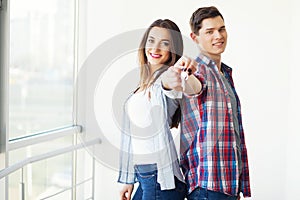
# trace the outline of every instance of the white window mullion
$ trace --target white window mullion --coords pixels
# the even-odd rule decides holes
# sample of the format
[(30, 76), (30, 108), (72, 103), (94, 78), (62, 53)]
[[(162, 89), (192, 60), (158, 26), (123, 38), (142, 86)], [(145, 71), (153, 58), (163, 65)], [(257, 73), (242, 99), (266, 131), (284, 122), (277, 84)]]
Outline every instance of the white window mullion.
[[(0, 17), (0, 74), (0, 169), (5, 169), (8, 165), (8, 155), (7, 151), (8, 135), (8, 104), (8, 78), (9, 70), (8, 72), (9, 52), (9, 26), (10, 22), (9, 7), (9, 1), (5, 0), (1, 0)], [(6, 177), (3, 182), (0, 186), (0, 199), (8, 199), (8, 178)]]
[(5, 152), (6, 148), (7, 141), (8, 115), (8, 71), (9, 49), (9, 9), (7, 9), (7, 4), (4, 8), (4, 2), (2, 2), (2, 4), (3, 8), (1, 8), (0, 13), (0, 31), (1, 29), (0, 36), (0, 143), (1, 147), (0, 148), (0, 152)]

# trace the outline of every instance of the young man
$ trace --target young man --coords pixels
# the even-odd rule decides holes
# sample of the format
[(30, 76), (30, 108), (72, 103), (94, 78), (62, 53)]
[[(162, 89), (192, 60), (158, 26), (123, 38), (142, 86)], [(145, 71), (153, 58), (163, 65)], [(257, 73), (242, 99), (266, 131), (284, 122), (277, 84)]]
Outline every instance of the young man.
[(185, 80), (181, 79), (181, 72), (177, 68), (171, 67), (163, 74), (162, 83), (163, 87), (171, 90), (165, 90), (165, 94), (171, 98), (180, 97), (182, 115), (181, 126), (181, 165), (188, 188), (188, 200), (195, 200), (205, 199), (212, 200), (232, 200), (240, 199), (240, 192), (242, 192), (244, 197), (251, 197), (247, 154), (242, 123), (240, 102), (235, 89), (232, 77), (232, 69), (228, 66), (221, 62), (221, 55), (225, 49), (227, 41), (227, 34), (223, 17), (216, 7), (200, 7), (193, 14), (190, 20), (190, 24), (192, 32), (190, 35), (192, 39), (198, 46), (200, 51), (199, 56), (195, 59), (198, 63), (198, 67), (197, 71), (194, 75), (199, 79), (201, 91), (195, 95), (185, 94), (180, 96), (178, 90)]

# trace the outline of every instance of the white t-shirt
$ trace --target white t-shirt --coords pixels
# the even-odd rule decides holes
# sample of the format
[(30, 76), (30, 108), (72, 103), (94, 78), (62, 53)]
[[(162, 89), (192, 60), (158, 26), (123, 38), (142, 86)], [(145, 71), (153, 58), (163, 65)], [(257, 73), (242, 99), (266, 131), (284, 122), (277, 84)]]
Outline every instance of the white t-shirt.
[(149, 98), (149, 90), (145, 91), (139, 92), (132, 95), (128, 102), (128, 114), (130, 121), (130, 129), (132, 136), (132, 147), (134, 158), (134, 164), (150, 164), (157, 163), (157, 159), (158, 157), (156, 153), (164, 147), (157, 149), (155, 145), (157, 144), (158, 139), (158, 135), (161, 134), (162, 130), (164, 127), (163, 107), (153, 100), (153, 98)]

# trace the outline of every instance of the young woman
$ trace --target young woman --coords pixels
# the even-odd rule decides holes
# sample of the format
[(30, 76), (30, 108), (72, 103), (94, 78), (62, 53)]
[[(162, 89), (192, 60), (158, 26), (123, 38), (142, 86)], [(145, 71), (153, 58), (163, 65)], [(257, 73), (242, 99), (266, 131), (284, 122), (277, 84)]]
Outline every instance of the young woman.
[[(124, 116), (122, 132), (122, 141), (120, 155), (120, 169), (118, 182), (125, 184), (120, 194), (120, 200), (130, 200), (135, 182), (139, 182), (139, 186), (132, 200), (156, 200), (160, 199), (167, 200), (184, 200), (186, 193), (186, 187), (180, 169), (175, 146), (170, 129), (174, 126), (178, 125), (180, 117), (179, 105), (178, 101), (167, 97), (163, 93), (161, 83), (160, 75), (171, 66), (174, 66), (177, 61), (180, 62), (183, 50), (183, 42), (181, 33), (177, 25), (169, 19), (162, 20), (160, 19), (153, 22), (145, 32), (139, 48), (138, 54), (140, 70), (140, 79), (138, 88), (129, 96), (124, 105)], [(181, 61), (187, 69), (190, 62)]]

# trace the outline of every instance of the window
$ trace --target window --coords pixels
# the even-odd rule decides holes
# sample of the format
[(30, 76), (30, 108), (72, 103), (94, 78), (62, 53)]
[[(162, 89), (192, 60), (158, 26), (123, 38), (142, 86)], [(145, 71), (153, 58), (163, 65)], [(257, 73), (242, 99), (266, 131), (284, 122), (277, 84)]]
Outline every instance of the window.
[[(42, 199), (53, 195), (58, 193), (62, 193), (63, 199), (71, 199), (71, 190), (69, 189), (72, 185), (72, 153), (69, 153), (32, 163), (25, 166), (21, 169), (13, 173), (9, 177), (9, 199), (13, 199), (18, 200), (20, 198), (21, 184), (24, 184), (24, 194), (25, 199)], [(47, 144), (55, 145), (57, 143), (52, 141)], [(29, 151), (29, 147), (25, 150)], [(55, 196), (56, 198), (59, 196)]]
[(73, 125), (73, 93), (74, 47), (75, 1), (69, 0), (29, 0), (25, 1), (21, 0), (10, 0), (10, 50), (9, 73), (9, 140), (22, 137), (56, 128)]
[[(77, 133), (74, 126), (74, 95), (77, 91), (74, 87), (74, 76), (76, 72), (76, 40), (77, 0), (30, 0), (26, 1), (18, 0), (5, 1), (8, 12), (4, 11), (0, 15), (6, 18), (0, 18), (1, 33), (0, 42), (4, 39), (9, 42), (6, 48), (0, 48), (0, 60), (4, 57), (0, 64), (5, 60), (5, 71), (8, 67), (9, 73), (3, 76), (6, 80), (0, 82), (7, 84), (8, 93), (0, 94), (0, 98), (8, 99), (8, 107), (4, 115), (9, 117), (5, 120), (1, 119), (1, 129), (8, 121), (9, 127), (5, 127), (7, 134), (0, 133), (6, 141), (0, 141), (5, 146), (4, 151), (0, 153), (0, 168), (8, 171), (13, 168), (12, 172), (5, 172), (7, 179), (0, 177), (0, 199), (73, 199), (77, 185), (81, 187), (83, 192), (76, 191), (78, 195), (92, 196), (91, 192), (86, 194), (83, 187), (93, 181), (90, 177), (86, 180), (86, 176), (82, 175), (80, 185), (75, 177), (82, 172), (76, 172), (77, 149), (81, 148), (76, 141)], [(3, 21), (10, 26), (4, 26)]]

